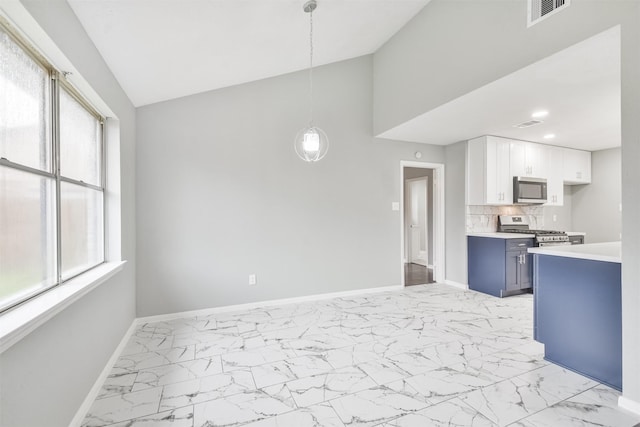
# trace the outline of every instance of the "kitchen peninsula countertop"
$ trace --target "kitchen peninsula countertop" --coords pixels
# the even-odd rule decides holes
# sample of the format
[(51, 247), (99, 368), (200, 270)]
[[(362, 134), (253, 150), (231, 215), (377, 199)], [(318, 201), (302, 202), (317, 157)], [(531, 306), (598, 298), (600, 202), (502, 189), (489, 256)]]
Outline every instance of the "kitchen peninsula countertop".
[(578, 245), (556, 246), (536, 247), (527, 249), (529, 253), (562, 257), (583, 259), (588, 260), (621, 263), (621, 241), (612, 242), (596, 243)]
[(496, 232), (473, 232), (471, 233), (467, 233), (467, 236), (480, 237), (507, 239), (529, 238), (533, 238), (536, 236), (533, 234), (514, 233)]

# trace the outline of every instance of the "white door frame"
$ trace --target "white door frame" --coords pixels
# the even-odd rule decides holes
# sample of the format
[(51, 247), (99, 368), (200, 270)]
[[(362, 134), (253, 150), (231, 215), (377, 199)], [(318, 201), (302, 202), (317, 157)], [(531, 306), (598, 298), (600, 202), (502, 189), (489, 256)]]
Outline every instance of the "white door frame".
[[(425, 258), (425, 266), (429, 266), (429, 256), (430, 254), (428, 241), (431, 238), (428, 225), (429, 217), (429, 201), (427, 196), (429, 187), (429, 184), (433, 186), (428, 176), (424, 176), (410, 179), (405, 179), (405, 196), (409, 196), (405, 202), (412, 202), (411, 192), (408, 187), (412, 182), (425, 181), (425, 191), (428, 191), (425, 195), (425, 221), (423, 225), (423, 235), (425, 242), (425, 248), (424, 252)], [(412, 249), (413, 242), (411, 236), (411, 224), (407, 224), (407, 217), (411, 215), (410, 213), (405, 211), (405, 237), (409, 238), (405, 243), (405, 263), (409, 263), (413, 262), (413, 257), (410, 255), (414, 255)]]
[(433, 187), (433, 224), (434, 230), (433, 237), (433, 254), (434, 280), (439, 283), (445, 283), (445, 190), (445, 165), (440, 163), (434, 163), (415, 161), (406, 161), (404, 160), (400, 162), (400, 194), (401, 198), (400, 207), (400, 234), (401, 238), (400, 265), (401, 284), (405, 287), (405, 274), (404, 270), (405, 250), (405, 204), (404, 187), (405, 183), (404, 170), (405, 167), (428, 169), (433, 169), (433, 181), (431, 184)]

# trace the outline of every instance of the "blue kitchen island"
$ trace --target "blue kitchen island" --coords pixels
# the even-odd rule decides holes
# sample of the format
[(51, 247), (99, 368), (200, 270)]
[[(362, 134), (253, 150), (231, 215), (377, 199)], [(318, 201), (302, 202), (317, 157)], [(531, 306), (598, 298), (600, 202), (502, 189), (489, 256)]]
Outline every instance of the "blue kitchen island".
[(622, 386), (621, 254), (619, 242), (608, 242), (582, 245), (539, 247), (527, 249), (533, 254), (534, 308), (534, 339), (545, 345), (545, 359), (620, 390)]

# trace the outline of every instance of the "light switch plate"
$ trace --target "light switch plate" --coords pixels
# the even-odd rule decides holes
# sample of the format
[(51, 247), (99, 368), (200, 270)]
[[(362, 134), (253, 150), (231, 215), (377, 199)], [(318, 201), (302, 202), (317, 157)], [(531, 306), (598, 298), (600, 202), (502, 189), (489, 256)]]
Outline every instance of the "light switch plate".
[(392, 202), (392, 211), (398, 211), (400, 210), (400, 206), (399, 202)]

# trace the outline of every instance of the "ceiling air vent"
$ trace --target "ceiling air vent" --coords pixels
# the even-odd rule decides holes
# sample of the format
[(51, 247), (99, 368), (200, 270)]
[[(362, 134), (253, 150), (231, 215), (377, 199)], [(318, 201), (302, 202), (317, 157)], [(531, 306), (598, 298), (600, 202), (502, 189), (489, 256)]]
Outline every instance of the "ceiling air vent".
[(530, 121), (525, 122), (515, 125), (514, 126), (514, 127), (519, 128), (526, 128), (539, 124), (543, 123), (543, 121), (536, 120), (532, 120)]
[(570, 5), (570, 0), (528, 0), (528, 26), (531, 26), (543, 20), (559, 11), (564, 9)]

